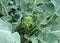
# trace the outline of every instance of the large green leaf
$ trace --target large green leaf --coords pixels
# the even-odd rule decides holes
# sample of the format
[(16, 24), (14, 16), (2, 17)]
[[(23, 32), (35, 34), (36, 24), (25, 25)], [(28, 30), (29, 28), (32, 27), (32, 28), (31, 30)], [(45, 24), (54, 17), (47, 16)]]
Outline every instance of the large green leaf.
[(51, 15), (49, 13), (45, 12), (43, 13), (37, 14), (37, 25), (40, 24), (46, 25), (47, 23), (47, 18)]
[(12, 32), (12, 25), (8, 22), (1, 19), (0, 20), (0, 30), (7, 30)]
[(45, 11), (52, 15), (55, 11), (55, 8), (53, 4), (51, 3), (44, 5), (43, 8)]
[(57, 11), (56, 10), (56, 15), (59, 16), (60, 16), (60, 5)]
[(57, 38), (58, 39), (60, 40), (60, 30), (58, 30), (50, 32), (55, 35)]
[(58, 41), (57, 37), (53, 34), (49, 33), (46, 38), (47, 42), (50, 43), (58, 43)]
[(20, 42), (20, 37), (18, 33), (17, 32), (13, 33), (9, 32), (11, 31), (0, 30), (0, 43), (20, 43), (21, 41)]
[(52, 26), (48, 28), (51, 28), (51, 30), (56, 31), (56, 30), (60, 30), (60, 17), (57, 17), (54, 22), (51, 22), (53, 23), (49, 26)]
[(54, 14), (57, 14), (55, 15), (60, 16), (59, 12), (60, 14), (60, 0), (51, 0), (51, 1), (54, 5), (56, 10)]
[(52, 0), (50, 1), (54, 4), (55, 8), (58, 8), (60, 5), (60, 0)]
[(35, 36), (31, 36), (30, 39), (32, 43), (38, 43), (37, 37)]

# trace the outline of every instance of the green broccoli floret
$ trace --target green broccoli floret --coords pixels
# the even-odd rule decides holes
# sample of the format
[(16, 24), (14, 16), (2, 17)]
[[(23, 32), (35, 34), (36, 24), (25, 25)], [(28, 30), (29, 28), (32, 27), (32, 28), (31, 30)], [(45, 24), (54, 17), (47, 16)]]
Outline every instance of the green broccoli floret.
[(35, 25), (33, 24), (35, 24), (33, 18), (30, 16), (25, 16), (22, 20), (22, 25), (23, 23), (22, 27), (24, 27), (26, 32), (30, 31), (33, 27), (34, 28)]

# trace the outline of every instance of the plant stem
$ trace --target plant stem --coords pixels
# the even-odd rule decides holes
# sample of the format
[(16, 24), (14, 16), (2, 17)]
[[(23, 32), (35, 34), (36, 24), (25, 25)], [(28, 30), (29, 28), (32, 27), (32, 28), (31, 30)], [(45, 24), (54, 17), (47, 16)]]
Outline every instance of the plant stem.
[(50, 22), (55, 15), (58, 10), (59, 10), (60, 6), (59, 5), (57, 9), (52, 16), (48, 21), (48, 24)]
[(36, 5), (37, 1), (38, 0), (35, 0), (34, 3), (32, 11), (32, 15), (34, 13), (34, 9)]
[[(48, 20), (48, 24), (50, 22), (55, 15), (58, 10), (59, 10), (60, 6), (58, 6), (57, 10), (53, 13), (52, 17)], [(45, 21), (43, 20), (47, 18), (44, 18), (37, 26), (36, 28), (40, 26), (42, 22), (43, 21)]]
[(7, 16), (9, 16), (8, 12), (5, 6), (2, 1), (2, 0), (1, 0), (0, 4), (1, 3), (4, 10)]

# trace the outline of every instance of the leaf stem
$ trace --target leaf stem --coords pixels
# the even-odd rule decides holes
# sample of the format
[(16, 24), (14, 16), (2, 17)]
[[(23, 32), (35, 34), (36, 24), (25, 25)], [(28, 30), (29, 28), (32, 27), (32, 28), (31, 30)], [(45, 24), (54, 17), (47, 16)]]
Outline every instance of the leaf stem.
[(0, 4), (1, 2), (3, 8), (4, 9), (7, 16), (9, 16), (8, 12), (5, 6), (2, 1), (2, 0), (1, 0)]
[(55, 15), (58, 10), (59, 10), (60, 6), (59, 5), (57, 9), (52, 16), (48, 21), (48, 24), (50, 22)]
[(37, 1), (38, 0), (35, 0), (34, 3), (32, 11), (32, 15), (34, 13), (34, 9), (36, 5)]

